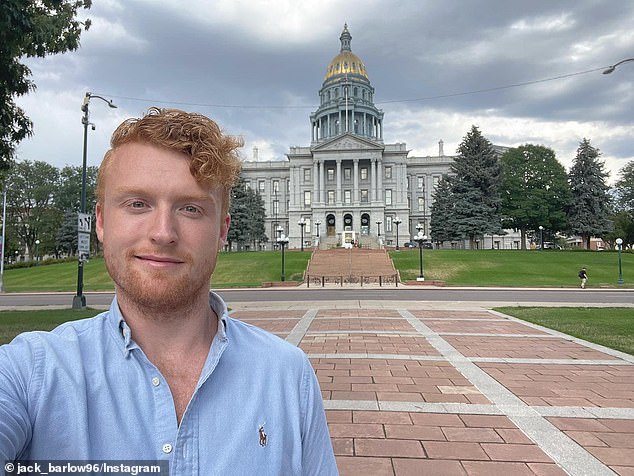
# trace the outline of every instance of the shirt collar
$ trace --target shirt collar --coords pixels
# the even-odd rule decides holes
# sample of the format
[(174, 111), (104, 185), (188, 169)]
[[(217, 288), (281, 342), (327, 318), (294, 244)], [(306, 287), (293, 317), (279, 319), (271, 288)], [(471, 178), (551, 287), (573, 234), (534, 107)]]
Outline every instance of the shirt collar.
[[(122, 314), (118, 304), (116, 294), (109, 308), (109, 318), (110, 324), (115, 333), (116, 340), (126, 358), (130, 351), (140, 347), (132, 340), (131, 331)], [(214, 292), (209, 292), (209, 305), (218, 317), (218, 326), (217, 333), (215, 337), (221, 341), (227, 341), (227, 335), (226, 330), (228, 319), (228, 309), (226, 304), (222, 298)]]

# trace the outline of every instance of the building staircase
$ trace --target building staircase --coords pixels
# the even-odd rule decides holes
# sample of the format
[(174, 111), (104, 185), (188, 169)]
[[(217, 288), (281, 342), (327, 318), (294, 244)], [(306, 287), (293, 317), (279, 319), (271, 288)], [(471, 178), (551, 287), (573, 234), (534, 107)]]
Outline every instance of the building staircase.
[(336, 284), (342, 286), (346, 284), (377, 284), (381, 285), (386, 284), (398, 285), (399, 277), (392, 261), (385, 249), (348, 248), (316, 249), (312, 255), (305, 273), (305, 280), (309, 286), (314, 285)]

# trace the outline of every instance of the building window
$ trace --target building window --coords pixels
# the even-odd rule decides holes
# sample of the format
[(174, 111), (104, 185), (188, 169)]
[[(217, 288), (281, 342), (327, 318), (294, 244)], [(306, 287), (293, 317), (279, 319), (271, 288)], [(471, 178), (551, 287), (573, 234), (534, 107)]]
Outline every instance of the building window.
[(360, 170), (360, 179), (364, 181), (368, 179), (368, 169), (364, 167), (363, 166)]
[(310, 207), (311, 203), (311, 191), (304, 191), (304, 206), (306, 207)]
[(273, 180), (272, 185), (273, 183), (273, 192), (275, 193), (279, 193), (279, 180)]
[(351, 179), (351, 169), (349, 168), (344, 168), (344, 180), (346, 181), (350, 181)]
[(279, 202), (278, 200), (274, 200), (273, 203), (273, 215), (277, 216), (279, 213)]
[(434, 189), (436, 188), (440, 180), (440, 177), (438, 176), (434, 176), (433, 179), (433, 185)]
[(385, 169), (385, 179), (391, 179), (392, 177), (392, 167), (390, 166), (386, 166)]
[(385, 192), (385, 205), (387, 206), (391, 206), (392, 204), (392, 190), (390, 189), (386, 189)]
[(287, 194), (290, 193), (290, 180), (287, 180), (285, 181), (286, 185), (286, 190)]
[(330, 168), (328, 169), (327, 170), (327, 180), (330, 182), (334, 181), (335, 171), (334, 169)]
[(251, 181), (247, 180), (243, 183), (245, 183), (245, 188), (247, 189), (251, 189)]
[(261, 193), (259, 194), (264, 194), (265, 192), (265, 181), (263, 180), (259, 180), (258, 183), (258, 191)]
[(344, 190), (344, 203), (346, 204), (350, 204), (351, 202), (351, 190)]
[(361, 203), (368, 203), (368, 190), (366, 189), (361, 189), (360, 192)]
[(386, 216), (385, 219), (385, 231), (388, 232), (392, 232), (392, 223), (393, 225), (392, 216)]
[(424, 212), (425, 208), (425, 201), (424, 197), (418, 197), (418, 210)]
[(327, 193), (327, 203), (331, 205), (334, 205), (335, 203), (335, 191), (333, 190), (329, 190)]
[(417, 187), (419, 190), (423, 190), (424, 188), (424, 177), (422, 176), (418, 176), (417, 179)]
[(310, 182), (311, 180), (311, 169), (309, 168), (305, 168), (304, 171), (304, 182)]

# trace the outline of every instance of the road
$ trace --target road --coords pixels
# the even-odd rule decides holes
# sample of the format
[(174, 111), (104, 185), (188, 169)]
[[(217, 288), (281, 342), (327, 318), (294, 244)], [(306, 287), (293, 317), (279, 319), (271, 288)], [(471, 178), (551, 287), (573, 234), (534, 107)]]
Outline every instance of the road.
[[(510, 304), (550, 303), (554, 304), (599, 305), (613, 304), (619, 306), (634, 306), (634, 289), (621, 290), (617, 289), (586, 290), (576, 289), (494, 288), (425, 288), (421, 289), (384, 287), (382, 288), (332, 288), (326, 289), (314, 288), (310, 289), (302, 288), (287, 289), (273, 288), (264, 289), (258, 288), (221, 290), (217, 292), (230, 304), (233, 302), (318, 301), (370, 300), (375, 301), (450, 301), (493, 303), (497, 305)], [(28, 306), (71, 306), (73, 293), (9, 293), (0, 295), (0, 308)], [(106, 306), (112, 301), (113, 293), (86, 293), (88, 306)]]

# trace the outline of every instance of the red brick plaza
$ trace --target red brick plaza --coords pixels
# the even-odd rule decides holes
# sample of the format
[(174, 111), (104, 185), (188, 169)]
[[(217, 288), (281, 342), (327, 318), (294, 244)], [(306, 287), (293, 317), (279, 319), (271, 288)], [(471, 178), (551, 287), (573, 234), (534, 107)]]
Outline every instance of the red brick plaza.
[(375, 302), (367, 303), (334, 301), (327, 303), (255, 303), (233, 306), (232, 316), (270, 331), (303, 349), (309, 356), (319, 379), (341, 475), (605, 475), (609, 474), (634, 475), (634, 357), (483, 309), (461, 308), (449, 304), (433, 309), (423, 303)]

